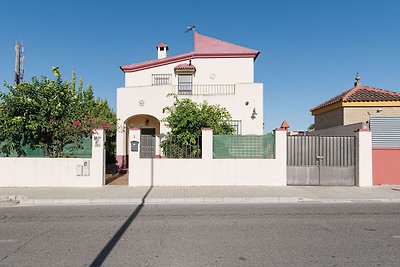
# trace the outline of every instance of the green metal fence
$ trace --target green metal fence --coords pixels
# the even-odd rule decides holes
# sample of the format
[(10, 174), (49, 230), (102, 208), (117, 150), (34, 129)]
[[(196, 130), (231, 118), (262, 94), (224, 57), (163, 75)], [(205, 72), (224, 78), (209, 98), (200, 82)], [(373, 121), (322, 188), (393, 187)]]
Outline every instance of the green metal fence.
[[(91, 158), (92, 156), (92, 141), (91, 137), (87, 137), (82, 139), (82, 143), (80, 148), (74, 148), (74, 145), (70, 144), (64, 146), (63, 151), (64, 157), (85, 158)], [(24, 153), (26, 154), (22, 157), (46, 157), (45, 150), (41, 148), (38, 148), (32, 149), (28, 146), (27, 146), (23, 148)], [(18, 157), (18, 155), (15, 151), (11, 151), (8, 157)], [(0, 151), (0, 157), (7, 157), (7, 153), (4, 151)], [(0, 143), (0, 148), (3, 147), (4, 143)]]
[(268, 134), (264, 135), (219, 135), (213, 136), (213, 155), (215, 159), (230, 159), (239, 158), (243, 159), (248, 158), (254, 158), (271, 159), (275, 158), (275, 136), (272, 134)]
[(71, 144), (64, 146), (63, 151), (63, 152), (66, 157), (85, 158), (91, 158), (92, 156), (92, 141), (91, 137), (87, 137), (82, 139), (82, 143), (80, 148), (73, 148), (75, 147)]

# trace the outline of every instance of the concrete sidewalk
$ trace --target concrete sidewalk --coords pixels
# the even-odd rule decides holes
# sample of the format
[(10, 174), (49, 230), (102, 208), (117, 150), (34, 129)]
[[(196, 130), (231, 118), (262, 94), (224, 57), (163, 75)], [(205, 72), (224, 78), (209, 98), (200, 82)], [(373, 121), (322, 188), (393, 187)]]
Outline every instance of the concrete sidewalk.
[(145, 203), (162, 204), (170, 203), (183, 204), (226, 203), (301, 203), (307, 202), (330, 203), (369, 202), (396, 202), (400, 203), (400, 186), (349, 187), (305, 186), (269, 187), (256, 186), (252, 187), (232, 186), (208, 187), (154, 187), (149, 191), (149, 187), (106, 186), (105, 186), (100, 188), (0, 188), (0, 203), (7, 206), (7, 202), (18, 203), (21, 205), (49, 205), (88, 204), (136, 204), (141, 203), (144, 196), (149, 192), (145, 199)]

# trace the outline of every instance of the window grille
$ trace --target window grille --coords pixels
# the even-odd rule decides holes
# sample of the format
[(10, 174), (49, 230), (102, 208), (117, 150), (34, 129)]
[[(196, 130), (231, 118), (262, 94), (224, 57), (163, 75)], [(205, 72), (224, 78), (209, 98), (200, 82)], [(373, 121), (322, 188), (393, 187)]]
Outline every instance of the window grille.
[(192, 88), (193, 76), (190, 74), (182, 74), (178, 75), (178, 94), (191, 94), (192, 92)]
[(152, 74), (152, 85), (164, 85), (171, 84), (171, 78), (172, 74)]
[(228, 124), (234, 127), (235, 131), (235, 134), (240, 135), (242, 134), (242, 121), (240, 120), (231, 120), (227, 121)]

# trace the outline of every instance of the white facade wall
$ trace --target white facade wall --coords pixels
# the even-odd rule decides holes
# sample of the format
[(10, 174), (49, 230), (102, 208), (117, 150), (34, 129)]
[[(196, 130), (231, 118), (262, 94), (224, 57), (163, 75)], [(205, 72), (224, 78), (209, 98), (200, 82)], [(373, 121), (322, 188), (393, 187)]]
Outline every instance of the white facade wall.
[[(0, 187), (100, 187), (104, 185), (105, 179), (105, 152), (104, 148), (105, 136), (103, 130), (97, 130), (97, 133), (93, 136), (92, 147), (92, 158), (0, 158)], [(89, 175), (85, 176), (77, 176), (77, 165), (83, 165), (85, 161), (89, 161)]]
[[(213, 159), (212, 154), (212, 132), (206, 129), (203, 132), (203, 151), (202, 159), (153, 159), (139, 158), (140, 149), (138, 152), (130, 152), (129, 161), (129, 165), (132, 170), (129, 174), (129, 186), (135, 186), (226, 186), (230, 185), (243, 186), (286, 186), (286, 131), (276, 131), (276, 153), (275, 159)], [(136, 129), (129, 133), (130, 140), (140, 141), (140, 130)]]
[[(196, 72), (193, 78), (193, 85), (214, 84), (225, 84), (248, 83), (254, 83), (254, 58), (197, 58), (190, 61), (196, 68)], [(133, 72), (125, 73), (125, 87), (146, 86), (152, 85), (152, 74), (172, 74), (172, 84), (177, 85), (177, 77), (174, 73), (174, 67), (182, 63), (189, 63), (188, 59), (183, 61)], [(210, 78), (210, 74), (215, 74), (213, 79)]]
[[(243, 83), (235, 85), (235, 94), (229, 95), (190, 95), (178, 96), (181, 98), (189, 98), (196, 102), (201, 103), (206, 100), (211, 104), (218, 104), (223, 107), (227, 108), (231, 115), (233, 120), (242, 120), (242, 134), (263, 134), (263, 84), (259, 83)], [(174, 97), (167, 97), (167, 94), (174, 92), (172, 85), (160, 85), (158, 86), (126, 87), (117, 89), (117, 115), (122, 124), (129, 118), (134, 115), (147, 114), (155, 117), (160, 120), (167, 116), (161, 112), (164, 107), (172, 105), (174, 101)], [(126, 155), (126, 132), (117, 132), (117, 155)], [(160, 125), (160, 134), (166, 134), (169, 130), (162, 122)], [(254, 119), (251, 118), (254, 107), (257, 114)]]

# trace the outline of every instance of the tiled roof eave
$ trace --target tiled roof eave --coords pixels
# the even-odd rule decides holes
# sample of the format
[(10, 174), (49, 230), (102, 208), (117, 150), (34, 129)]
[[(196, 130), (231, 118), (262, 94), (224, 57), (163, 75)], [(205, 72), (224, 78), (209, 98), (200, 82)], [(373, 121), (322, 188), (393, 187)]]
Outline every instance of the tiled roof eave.
[(391, 107), (389, 106), (399, 107), (400, 105), (400, 100), (368, 100), (360, 101), (362, 100), (356, 101), (357, 100), (349, 101), (343, 101), (339, 100), (339, 101), (322, 106), (317, 107), (309, 110), (313, 114), (318, 114), (327, 112), (338, 108), (355, 107), (374, 107), (382, 106)]
[(134, 72), (170, 64), (179, 62), (190, 59), (201, 58), (252, 58), (256, 59), (260, 52), (254, 53), (194, 53), (192, 52), (163, 59), (135, 64), (120, 66), (120, 68), (124, 73), (129, 72)]

